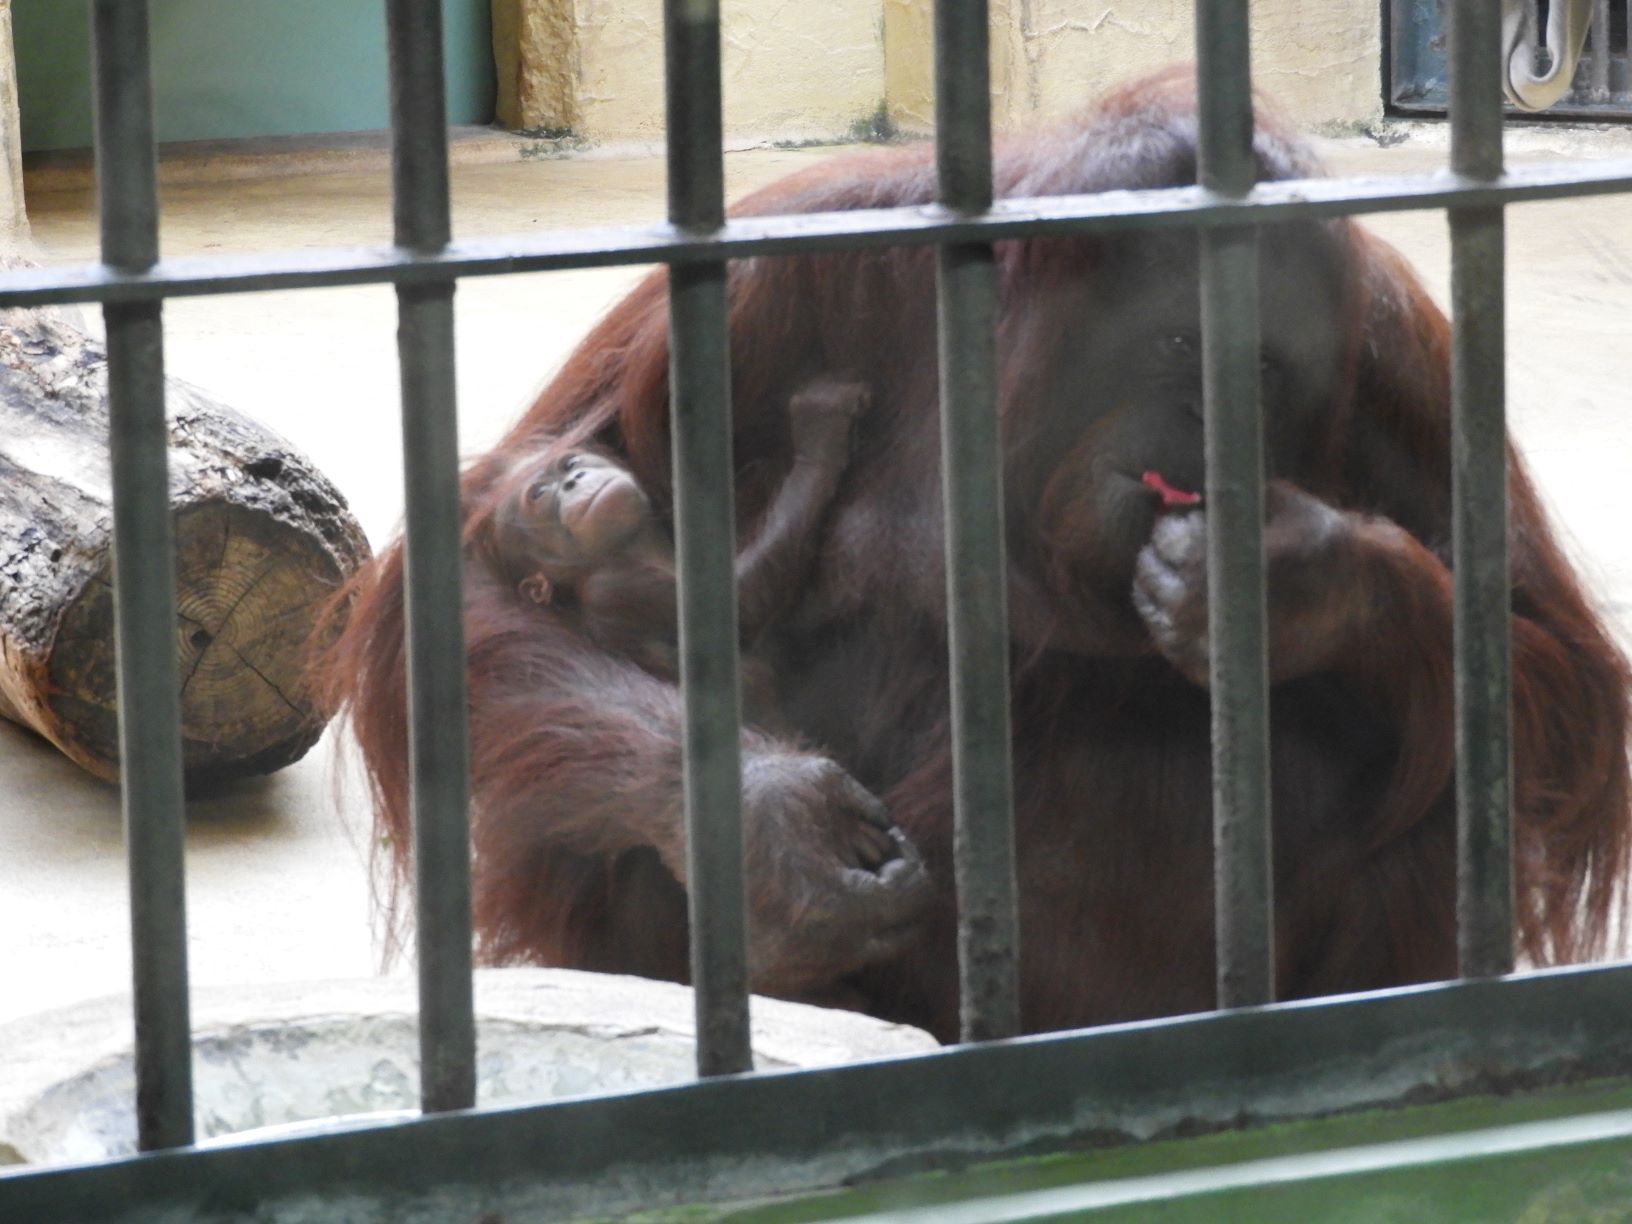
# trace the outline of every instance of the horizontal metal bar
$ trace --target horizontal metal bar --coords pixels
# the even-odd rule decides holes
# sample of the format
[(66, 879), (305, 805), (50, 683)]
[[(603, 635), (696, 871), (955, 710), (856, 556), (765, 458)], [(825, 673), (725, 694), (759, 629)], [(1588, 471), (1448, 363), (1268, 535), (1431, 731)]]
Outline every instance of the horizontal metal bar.
[(1442, 174), (1354, 180), (1311, 179), (1261, 184), (1245, 197), (1227, 199), (1195, 187), (997, 201), (987, 214), (957, 214), (933, 205), (731, 219), (716, 233), (702, 235), (671, 225), (566, 230), (534, 235), (506, 235), (454, 242), (437, 255), (415, 255), (393, 249), (360, 247), (165, 260), (145, 275), (123, 275), (92, 264), (21, 270), (0, 274), (0, 307), (146, 300), (162, 297), (385, 283), (421, 283), (451, 278), (669, 262), (673, 263), (941, 242), (976, 242), (1116, 231), (1257, 224), (1341, 215), (1536, 201), (1632, 191), (1632, 159), (1587, 164), (1567, 163), (1510, 170), (1492, 184)]
[(1500, 981), (1468, 981), (1013, 1040), (833, 1069), (719, 1078), (663, 1090), (513, 1109), (447, 1114), (330, 1135), (130, 1158), (88, 1167), (0, 1174), (0, 1219), (46, 1224), (120, 1219), (291, 1222), (345, 1207), (348, 1220), (446, 1220), (451, 1202), (468, 1218), (488, 1214), (542, 1220), (818, 1188), (890, 1171), (975, 1163), (1019, 1151), (1057, 1150), (1071, 1143), (1129, 1141), (1632, 1074), (1632, 965), (1557, 970)]

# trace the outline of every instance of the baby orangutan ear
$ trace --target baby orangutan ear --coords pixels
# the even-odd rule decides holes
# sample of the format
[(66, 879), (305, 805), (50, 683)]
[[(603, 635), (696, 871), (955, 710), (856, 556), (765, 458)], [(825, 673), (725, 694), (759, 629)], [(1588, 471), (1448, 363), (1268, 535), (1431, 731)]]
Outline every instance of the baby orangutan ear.
[(522, 580), (518, 585), (518, 590), (536, 603), (547, 606), (553, 599), (553, 589), (547, 577), (541, 573), (536, 573)]

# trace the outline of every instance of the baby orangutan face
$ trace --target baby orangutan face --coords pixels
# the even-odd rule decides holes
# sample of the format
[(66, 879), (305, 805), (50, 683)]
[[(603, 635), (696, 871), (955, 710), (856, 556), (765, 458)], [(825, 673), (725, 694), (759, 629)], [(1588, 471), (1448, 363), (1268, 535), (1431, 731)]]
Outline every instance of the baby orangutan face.
[[(526, 592), (543, 603), (549, 596), (549, 584), (570, 583), (641, 544), (654, 520), (650, 502), (629, 469), (603, 455), (587, 449), (554, 454), (542, 463), (530, 462), (516, 470), (509, 493), (498, 503), (494, 520), (494, 542), (503, 567), (520, 579)], [(547, 581), (541, 586), (533, 581), (539, 577)]]

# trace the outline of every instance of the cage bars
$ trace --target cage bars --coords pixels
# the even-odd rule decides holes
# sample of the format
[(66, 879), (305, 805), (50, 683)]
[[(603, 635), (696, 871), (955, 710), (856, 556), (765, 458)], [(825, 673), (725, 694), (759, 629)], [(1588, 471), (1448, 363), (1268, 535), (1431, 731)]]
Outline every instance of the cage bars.
[[(735, 534), (726, 266), (716, 260), (670, 268), (670, 406), (684, 722), (688, 897), (699, 1075), (707, 1076), (751, 1070), (744, 860), (735, 582)], [(685, 234), (716, 232), (724, 220), (719, 13), (717, 0), (665, 0), (667, 146), (669, 222)]]
[(1610, 92), (1612, 48), (1610, 40), (1611, 30), (1610, 0), (1595, 0), (1590, 35), (1591, 87), (1595, 100), (1606, 100)]
[[(168, 481), (168, 432), (165, 412), (162, 299), (105, 305), (114, 533), (115, 605), (122, 805), (129, 869), (135, 1038), (137, 1143), (142, 1150), (189, 1145), (194, 1138), (184, 874), (185, 825), (176, 652), (175, 564)], [(96, 168), (103, 265), (113, 273), (144, 272), (158, 260), (158, 214), (147, 0), (92, 0)]]
[[(992, 204), (985, 4), (942, 0), (936, 10), (938, 151), (942, 207), (723, 221), (718, 7), (714, 0), (666, 0), (670, 189), (668, 226), (450, 244), (438, 5), (432, 0), (390, 0), (396, 249), (186, 260), (158, 267), (146, 10), (144, 0), (93, 0), (103, 265), (0, 275), (0, 306), (100, 300), (108, 318), (117, 548), (121, 723), (136, 962), (140, 1143), (145, 1149), (191, 1143), (180, 767), (166, 482), (160, 310), (165, 296), (337, 284), (394, 283), (399, 290), (408, 507), (408, 587), (426, 1112), (471, 1103), (468, 845), (451, 304), (455, 276), (671, 261), (671, 373), (687, 727), (689, 859), (702, 1075), (748, 1068), (725, 259), (903, 243), (938, 242), (949, 603), (956, 730), (966, 1038), (1001, 1036), (1017, 1024), (1001, 510), (992, 240), (1181, 226), (1201, 229), (1208, 422), (1208, 497), (1219, 833), (1220, 1003), (1267, 1001), (1272, 960), (1263, 653), (1255, 224), (1399, 208), (1449, 206), (1453, 241), (1454, 427), (1461, 971), (1472, 978), (1512, 968), (1506, 524), (1501, 322), (1502, 203), (1632, 189), (1632, 163), (1503, 173), (1495, 7), (1460, 4), (1453, 30), (1453, 179), (1253, 185), (1246, 5), (1197, 3), (1202, 128), (1200, 188)], [(1379, 1034), (1440, 1032), (1445, 1047), (1418, 1071), (1437, 1087), (1470, 1033), (1489, 1030), (1517, 1074), (1549, 1057), (1607, 1073), (1624, 1068), (1625, 1025), (1590, 1002), (1622, 997), (1627, 968), (1506, 982), (1387, 992), (1372, 1000), (1187, 1021), (936, 1055), (918, 1067), (858, 1068), (465, 1118), (176, 1158), (178, 1166), (267, 1175), (287, 1153), (304, 1188), (323, 1167), (346, 1183), (357, 1156), (402, 1137), (462, 1138), (499, 1170), (543, 1151), (491, 1140), (506, 1125), (652, 1117), (677, 1100), (691, 1125), (659, 1129), (676, 1154), (724, 1134), (712, 1092), (740, 1094), (743, 1152), (760, 1133), (802, 1160), (834, 1115), (891, 1082), (877, 1151), (922, 1148), (956, 1132), (971, 1085), (992, 1083), (1025, 1128), (1056, 1106), (1081, 1123), (1083, 1083), (1099, 1093), (1120, 1040), (1138, 1045), (1140, 1067), (1171, 1067), (1237, 1039), (1244, 1067), (1261, 1051), (1358, 1048)], [(0, 1179), (0, 1205), (101, 1202), (123, 1208), (138, 1183), (146, 1197), (193, 1193), (140, 1163)], [(1585, 1001), (1593, 1029), (1549, 1033), (1548, 1023)], [(917, 1092), (924, 1120), (903, 1131), (900, 1106)], [(1479, 1056), (1469, 1083), (1488, 1084), (1489, 1058)], [(1026, 1064), (1022, 1075), (992, 1075), (1008, 1059)], [(603, 1128), (602, 1163), (620, 1158)]]
[[(1504, 215), (1500, 204), (1451, 209), (1452, 389), (1453, 541), (1458, 829), (1458, 965), (1463, 976), (1500, 975), (1513, 970), (1513, 903), (1510, 639), (1504, 348)], [(1483, 182), (1495, 181), (1503, 172), (1500, 15), (1496, 4), (1461, 3), (1451, 8), (1451, 168), (1457, 176)]]
[[(453, 318), (454, 281), (446, 278), (398, 286), (398, 340), (406, 502), (404, 580), (409, 664), (410, 788), (414, 833), (422, 1106), (427, 1112), (471, 1107), (475, 1102), (475, 1069), (466, 697)], [(440, 0), (386, 0), (391, 75), (394, 242), (409, 257), (441, 252), (451, 238)]]
[[(938, 353), (954, 789), (954, 862), (957, 897), (962, 1039), (967, 1042), (1011, 1036), (1020, 1031), (1018, 962), (1019, 941), (1013, 825), (1003, 490), (997, 404), (996, 302), (998, 272), (990, 242), (945, 243), (937, 248)], [(936, 145), (939, 198), (943, 208), (956, 214), (979, 214), (990, 207), (993, 195), (989, 82), (989, 24), (986, 0), (937, 0), (935, 7)]]
[(954, 242), (1013, 240), (1068, 235), (1204, 229), (1250, 222), (1261, 224), (1367, 214), (1530, 202), (1632, 192), (1632, 158), (1511, 167), (1490, 183), (1429, 174), (1348, 180), (1295, 180), (1259, 183), (1244, 198), (1228, 198), (1196, 188), (1170, 188), (1091, 195), (999, 199), (985, 213), (969, 215), (907, 207), (732, 218), (715, 232), (694, 233), (666, 223), (458, 240), (436, 254), (417, 254), (390, 247), (357, 247), (169, 258), (145, 272), (116, 271), (98, 264), (0, 271), (0, 308), (89, 302), (114, 303), (221, 294), (374, 284), (408, 284), (467, 277), (663, 263), (682, 264), (740, 258)]
[[(840, 1067), (733, 1077), (609, 1097), (428, 1116), (403, 1123), (0, 1176), (0, 1219), (46, 1224), (125, 1220), (138, 1204), (145, 1220), (289, 1222), (332, 1217), (341, 1206), (357, 1221), (446, 1220), (452, 1202), (476, 1204), (467, 1217), (576, 1221), (661, 1205), (714, 1202), (872, 1181), (894, 1170), (975, 1163), (1049, 1143), (1101, 1148), (1114, 1141), (1229, 1130), (1248, 1118), (1264, 1124), (1591, 1080), (1628, 1073), (1632, 1016), (1626, 1007), (1632, 965), (1547, 971), (1507, 981), (1468, 981), (1108, 1027), (1089, 1034), (1054, 1034)], [(1601, 1079), (1591, 1092), (1612, 1096)]]
[[(1217, 999), (1222, 1008), (1268, 1003), (1274, 998), (1274, 928), (1263, 536), (1264, 476), (1259, 377), (1258, 233), (1247, 225), (1207, 229), (1200, 237), (1201, 311), (1206, 447), (1209, 656), (1213, 757), (1213, 801)], [(1195, 10), (1198, 59), (1198, 178), (1203, 189), (1238, 198), (1251, 191), (1255, 170), (1247, 0), (1198, 0)]]

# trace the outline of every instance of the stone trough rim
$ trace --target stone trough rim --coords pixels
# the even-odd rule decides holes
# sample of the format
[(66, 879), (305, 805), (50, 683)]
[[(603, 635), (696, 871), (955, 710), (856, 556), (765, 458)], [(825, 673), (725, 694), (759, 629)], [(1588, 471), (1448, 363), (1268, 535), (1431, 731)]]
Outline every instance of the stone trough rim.
[[(543, 1039), (553, 1032), (615, 1039), (650, 1036), (695, 1043), (694, 995), (688, 986), (642, 978), (562, 969), (516, 967), (478, 969), (474, 977), (478, 1034), (484, 1027), (532, 1029)], [(0, 1023), (0, 1117), (0, 1164), (28, 1159), (30, 1128), (50, 1093), (133, 1056), (133, 1026), (129, 994), (111, 994)], [(410, 973), (194, 988), (191, 995), (194, 1048), (238, 1034), (283, 1026), (313, 1028), (336, 1022), (412, 1021), (417, 1011), (417, 984)], [(757, 1067), (767, 1070), (802, 1069), (920, 1054), (940, 1047), (924, 1031), (852, 1012), (754, 996), (751, 1009), (751, 1042)], [(285, 1123), (201, 1139), (200, 1146), (240, 1142), (295, 1127), (323, 1130), (389, 1123), (413, 1112), (386, 1110)]]

